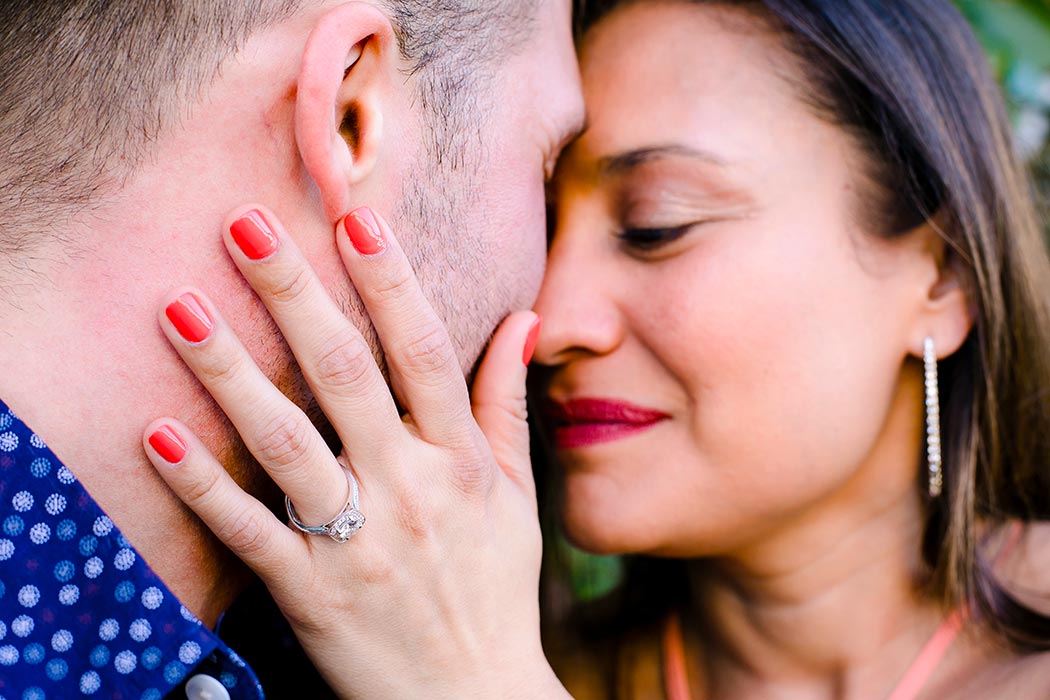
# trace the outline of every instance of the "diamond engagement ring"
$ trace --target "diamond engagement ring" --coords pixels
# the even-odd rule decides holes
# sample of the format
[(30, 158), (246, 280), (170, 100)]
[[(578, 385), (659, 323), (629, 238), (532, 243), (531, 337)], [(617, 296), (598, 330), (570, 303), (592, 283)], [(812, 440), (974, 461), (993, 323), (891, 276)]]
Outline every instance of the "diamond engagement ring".
[(336, 516), (321, 526), (306, 526), (298, 519), (295, 509), (289, 496), (285, 495), (285, 505), (291, 524), (303, 533), (315, 535), (325, 535), (340, 543), (347, 541), (362, 528), (366, 519), (359, 509), (359, 491), (357, 482), (350, 470), (344, 468), (348, 483), (348, 492), (346, 504)]

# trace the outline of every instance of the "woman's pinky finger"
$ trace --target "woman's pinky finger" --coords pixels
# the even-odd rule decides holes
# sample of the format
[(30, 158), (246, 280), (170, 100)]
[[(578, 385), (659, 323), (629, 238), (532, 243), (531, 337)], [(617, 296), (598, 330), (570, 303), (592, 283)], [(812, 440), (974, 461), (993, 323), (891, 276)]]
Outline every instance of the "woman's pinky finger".
[(308, 556), (303, 540), (275, 517), (266, 506), (242, 489), (201, 442), (180, 422), (170, 419), (161, 419), (148, 426), (143, 437), (144, 450), (160, 475), (173, 491), (205, 524), (214, 534), (268, 584), (283, 584), (288, 572), (300, 569), (298, 563)]

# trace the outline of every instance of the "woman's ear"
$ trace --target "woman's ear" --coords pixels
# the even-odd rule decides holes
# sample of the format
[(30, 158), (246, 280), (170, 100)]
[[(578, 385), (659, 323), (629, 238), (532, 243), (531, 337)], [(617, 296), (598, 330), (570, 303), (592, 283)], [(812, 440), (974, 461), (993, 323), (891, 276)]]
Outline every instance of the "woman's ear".
[(969, 269), (960, 253), (951, 248), (944, 235), (939, 216), (925, 224), (915, 232), (929, 264), (929, 274), (922, 290), (923, 297), (911, 346), (911, 353), (922, 358), (925, 338), (933, 338), (939, 359), (953, 354), (963, 345), (974, 325), (976, 313), (971, 295), (971, 283), (968, 273)]
[(389, 19), (378, 8), (363, 2), (347, 2), (327, 11), (317, 22), (307, 41), (299, 74), (296, 101), (295, 124), (297, 144), (305, 166), (319, 188), (326, 215), (333, 225), (351, 209), (351, 187), (366, 178), (374, 168), (383, 137), (384, 99), (387, 89), (399, 74), (399, 58), (394, 31)]

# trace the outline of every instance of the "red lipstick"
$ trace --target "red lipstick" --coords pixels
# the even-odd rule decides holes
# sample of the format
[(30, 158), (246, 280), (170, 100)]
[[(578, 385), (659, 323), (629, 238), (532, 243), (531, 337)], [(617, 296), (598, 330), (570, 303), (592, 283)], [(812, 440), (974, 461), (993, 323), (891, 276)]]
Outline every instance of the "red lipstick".
[(549, 402), (548, 411), (554, 427), (553, 433), (556, 447), (560, 449), (575, 449), (615, 441), (644, 432), (670, 417), (667, 413), (637, 406), (623, 401), (611, 399), (581, 398), (563, 402)]

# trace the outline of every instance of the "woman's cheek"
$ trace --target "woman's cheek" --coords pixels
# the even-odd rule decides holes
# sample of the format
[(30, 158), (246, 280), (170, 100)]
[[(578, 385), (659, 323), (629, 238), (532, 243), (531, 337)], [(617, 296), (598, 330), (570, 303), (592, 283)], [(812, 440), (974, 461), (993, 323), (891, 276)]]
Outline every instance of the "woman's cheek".
[(828, 257), (799, 248), (765, 258), (751, 255), (726, 256), (721, 260), (693, 261), (690, 274), (666, 269), (657, 288), (668, 309), (678, 308), (680, 317), (669, 311), (664, 341), (650, 344), (662, 348), (662, 361), (691, 396), (690, 421), (695, 454), (714, 479), (724, 479), (727, 489), (748, 491), (756, 510), (781, 510), (815, 497), (844, 480), (872, 446), (893, 389), (892, 365), (882, 372), (863, 372), (863, 365), (874, 366), (871, 341), (853, 294), (844, 291), (842, 278), (827, 268)]

